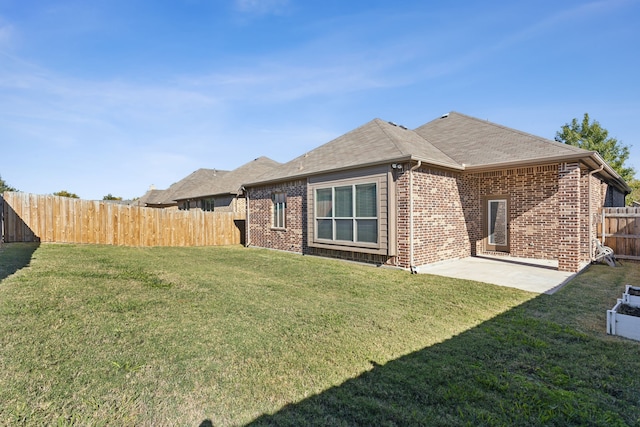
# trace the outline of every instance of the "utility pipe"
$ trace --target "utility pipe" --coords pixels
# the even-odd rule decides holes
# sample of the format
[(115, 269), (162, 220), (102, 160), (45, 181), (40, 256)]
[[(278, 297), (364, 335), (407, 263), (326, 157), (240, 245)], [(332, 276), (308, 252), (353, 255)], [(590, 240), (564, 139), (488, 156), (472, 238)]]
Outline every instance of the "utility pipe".
[(409, 238), (410, 242), (410, 268), (411, 274), (417, 274), (417, 268), (414, 261), (414, 216), (413, 212), (414, 208), (413, 191), (413, 172), (420, 167), (422, 163), (419, 159), (418, 163), (414, 166), (410, 168), (409, 173), (409, 192), (410, 208), (409, 214), (410, 218), (409, 224), (410, 230), (410, 234)]
[[(593, 240), (592, 235), (593, 229), (592, 214), (591, 191), (591, 177), (596, 173), (601, 172), (604, 168), (604, 162), (599, 169), (589, 172), (588, 187), (588, 200), (589, 234), (589, 253), (590, 261), (592, 262), (594, 261)], [(603, 236), (604, 234), (604, 222), (603, 224)], [(604, 241), (601, 243), (604, 244)]]

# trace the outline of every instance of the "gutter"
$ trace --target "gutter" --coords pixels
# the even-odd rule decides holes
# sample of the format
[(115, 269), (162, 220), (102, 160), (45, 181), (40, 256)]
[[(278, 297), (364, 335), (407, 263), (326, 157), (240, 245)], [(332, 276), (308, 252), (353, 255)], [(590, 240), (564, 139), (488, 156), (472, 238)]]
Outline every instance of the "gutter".
[(600, 170), (604, 169), (615, 181), (617, 181), (623, 191), (627, 194), (631, 193), (632, 190), (629, 186), (615, 170), (609, 165), (606, 162), (598, 152), (593, 152), (591, 157), (595, 159), (602, 167)]
[(410, 219), (409, 223), (410, 229), (409, 243), (410, 251), (410, 268), (411, 274), (417, 274), (417, 268), (414, 261), (414, 216), (413, 212), (414, 208), (413, 187), (413, 172), (417, 169), (422, 165), (422, 161), (418, 159), (418, 163), (414, 166), (410, 168), (409, 173), (409, 197), (410, 201), (409, 214)]

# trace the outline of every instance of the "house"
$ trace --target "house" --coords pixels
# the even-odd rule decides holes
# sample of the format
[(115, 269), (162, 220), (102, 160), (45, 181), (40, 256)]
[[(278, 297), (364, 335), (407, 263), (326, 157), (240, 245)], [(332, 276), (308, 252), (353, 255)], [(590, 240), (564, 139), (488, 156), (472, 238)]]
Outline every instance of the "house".
[(227, 172), (212, 179), (201, 180), (188, 188), (182, 189), (171, 196), (176, 200), (180, 209), (200, 208), (207, 211), (219, 211), (245, 213), (246, 206), (241, 184), (247, 180), (253, 180), (278, 168), (282, 164), (264, 156), (255, 159), (231, 171)]
[(175, 208), (183, 210), (196, 209), (211, 211), (235, 212), (244, 214), (246, 210), (246, 205), (244, 201), (244, 195), (241, 188), (243, 180), (252, 180), (273, 170), (282, 164), (266, 157), (259, 157), (231, 171), (212, 169), (198, 169), (183, 179), (173, 184), (166, 190), (151, 189), (137, 201), (139, 206), (162, 208)]
[(577, 271), (592, 259), (597, 226), (603, 205), (622, 206), (630, 188), (599, 154), (563, 144), (452, 111), (414, 130), (376, 119), (309, 152), (252, 181), (246, 179), (247, 215), (247, 245), (394, 266), (418, 272), (422, 266), (441, 261), (489, 253), (516, 257), (556, 260), (561, 271)]
[(218, 180), (228, 173), (228, 171), (201, 168), (193, 172), (188, 176), (173, 184), (167, 190), (159, 190), (152, 187), (138, 200), (138, 205), (143, 207), (166, 208), (177, 208), (186, 209), (190, 206), (183, 205), (179, 206), (177, 200), (184, 194), (190, 193), (201, 186), (205, 183)]

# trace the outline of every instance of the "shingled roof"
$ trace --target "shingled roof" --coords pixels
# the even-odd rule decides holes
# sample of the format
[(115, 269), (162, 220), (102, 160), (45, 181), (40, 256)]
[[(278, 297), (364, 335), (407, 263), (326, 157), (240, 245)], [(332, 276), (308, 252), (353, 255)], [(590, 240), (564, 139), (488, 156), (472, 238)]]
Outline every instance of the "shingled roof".
[(231, 171), (225, 172), (221, 175), (204, 179), (187, 189), (181, 189), (181, 191), (173, 195), (174, 200), (184, 200), (226, 194), (230, 194), (235, 195), (240, 194), (243, 182), (255, 179), (278, 168), (281, 164), (267, 157), (262, 156), (251, 161)]
[(518, 163), (530, 161), (536, 161), (553, 160), (561, 158), (577, 158), (590, 156), (592, 152), (569, 145), (547, 139), (455, 112), (451, 112), (414, 130), (420, 135), (460, 164), (466, 167), (484, 167), (508, 163)]
[[(379, 119), (375, 119), (293, 160), (282, 165), (271, 173), (261, 176), (257, 182), (267, 182), (311, 175), (321, 173), (395, 161), (399, 162), (414, 159), (420, 159), (441, 167), (461, 170), (462, 166), (431, 144), (417, 133), (404, 127)], [(245, 179), (245, 183), (253, 182)]]
[(245, 179), (245, 185), (256, 185), (336, 171), (394, 162), (416, 161), (451, 170), (472, 170), (567, 161), (582, 161), (594, 169), (605, 168), (599, 173), (625, 191), (630, 192), (629, 187), (611, 167), (607, 165), (598, 153), (561, 143), (452, 111), (414, 130), (378, 119), (372, 121), (284, 164), (272, 172), (264, 175), (255, 180)]
[(152, 205), (175, 205), (177, 199), (178, 201), (182, 194), (187, 194), (192, 192), (204, 183), (220, 179), (230, 172), (213, 169), (208, 169), (202, 168), (193, 172), (188, 176), (173, 184), (167, 190), (156, 190), (158, 189), (149, 190), (145, 195), (140, 198), (139, 203), (147, 206)]

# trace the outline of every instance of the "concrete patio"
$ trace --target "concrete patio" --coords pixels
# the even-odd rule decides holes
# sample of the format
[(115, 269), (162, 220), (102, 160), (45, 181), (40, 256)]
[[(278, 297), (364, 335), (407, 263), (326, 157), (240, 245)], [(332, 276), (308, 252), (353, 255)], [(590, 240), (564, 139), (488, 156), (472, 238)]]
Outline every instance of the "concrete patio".
[(579, 273), (557, 271), (557, 261), (539, 260), (501, 256), (484, 256), (470, 257), (462, 259), (445, 261), (420, 267), (417, 273), (424, 274), (429, 274), (476, 281), (511, 287), (541, 294), (553, 294)]

